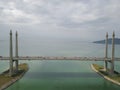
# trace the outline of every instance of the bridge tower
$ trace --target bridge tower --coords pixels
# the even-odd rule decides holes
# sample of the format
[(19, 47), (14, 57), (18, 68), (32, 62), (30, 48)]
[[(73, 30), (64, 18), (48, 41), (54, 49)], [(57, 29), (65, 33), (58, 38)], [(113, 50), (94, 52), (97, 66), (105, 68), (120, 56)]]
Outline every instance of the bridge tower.
[(114, 44), (115, 33), (113, 31), (112, 40), (112, 53), (111, 66), (111, 74), (114, 74), (114, 56), (115, 48), (115, 44), (114, 46), (115, 42)]
[(112, 57), (110, 63), (108, 60), (107, 62), (108, 54), (108, 33), (106, 33), (106, 42), (105, 55), (105, 66), (104, 66), (106, 73), (108, 69), (108, 64), (109, 62), (111, 66), (110, 69), (110, 74), (113, 75), (114, 73), (114, 60), (115, 46), (114, 40), (115, 38), (115, 33), (113, 31), (112, 40)]
[(9, 75), (12, 76), (13, 74), (13, 51), (12, 38), (12, 31), (10, 29), (10, 59), (9, 66), (10, 64), (9, 71)]
[[(18, 34), (16, 30), (16, 37), (15, 50), (15, 57), (18, 58)], [(15, 60), (15, 68), (16, 70), (14, 71), (18, 72), (18, 60)]]
[(106, 42), (105, 55), (105, 66), (104, 67), (106, 72), (107, 72), (108, 64), (107, 57), (108, 59), (108, 31), (106, 34)]

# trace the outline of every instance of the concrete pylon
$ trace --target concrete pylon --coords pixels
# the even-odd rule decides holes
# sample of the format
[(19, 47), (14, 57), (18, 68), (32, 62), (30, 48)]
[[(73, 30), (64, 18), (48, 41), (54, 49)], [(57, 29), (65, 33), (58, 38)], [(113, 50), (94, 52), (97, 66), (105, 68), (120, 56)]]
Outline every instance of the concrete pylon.
[(106, 34), (106, 39), (105, 43), (106, 41), (105, 53), (105, 66), (104, 67), (105, 71), (107, 71), (108, 65), (107, 59), (108, 57), (108, 31)]
[(12, 38), (12, 30), (10, 30), (10, 60), (9, 65), (10, 63), (9, 71), (9, 75), (12, 76), (13, 74), (13, 51)]
[(114, 44), (115, 33), (113, 31), (112, 40), (112, 53), (111, 66), (111, 74), (114, 74), (114, 57), (115, 45), (114, 46), (115, 42)]
[[(15, 57), (18, 58), (18, 34), (16, 30), (16, 43), (15, 47), (16, 45), (15, 52)], [(16, 60), (15, 63), (15, 68), (16, 70), (14, 71), (18, 72), (18, 60)]]

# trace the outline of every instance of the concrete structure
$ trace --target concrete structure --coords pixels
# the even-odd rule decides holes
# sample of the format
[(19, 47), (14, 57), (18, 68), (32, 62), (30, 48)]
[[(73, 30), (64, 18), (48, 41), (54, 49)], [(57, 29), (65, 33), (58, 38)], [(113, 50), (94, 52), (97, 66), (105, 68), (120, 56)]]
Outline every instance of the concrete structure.
[[(16, 30), (16, 42), (15, 47), (16, 45), (15, 52), (15, 57), (18, 58), (18, 34)], [(18, 60), (15, 60), (15, 70), (16, 68), (15, 72), (18, 72)]]
[(115, 33), (113, 31), (112, 40), (112, 53), (111, 66), (111, 74), (114, 74), (114, 56), (115, 48), (115, 44), (114, 46), (115, 42), (114, 44)]
[[(12, 31), (10, 29), (10, 59), (9, 57), (10, 63), (9, 61), (10, 66), (9, 70), (9, 74), (11, 77), (14, 73), (13, 66), (13, 62), (15, 61), (15, 72), (19, 71), (18, 70), (18, 61), (19, 60), (14, 60), (13, 55), (13, 46), (12, 42), (13, 44), (12, 39)], [(16, 43), (15, 47), (16, 45), (15, 52), (15, 57), (18, 58), (18, 35), (16, 31)]]
[(9, 74), (11, 77), (13, 74), (13, 52), (12, 39), (12, 31), (10, 29), (10, 59), (9, 57), (10, 60), (9, 65), (10, 63)]
[(108, 60), (107, 62), (108, 54), (108, 33), (106, 33), (106, 42), (105, 55), (105, 67), (104, 65), (105, 71), (107, 71), (108, 65)]
[(109, 73), (112, 75), (114, 74), (114, 64), (115, 56), (114, 58), (115, 49), (115, 45), (114, 41), (115, 37), (115, 33), (113, 31), (112, 40), (112, 57), (109, 62), (107, 59), (108, 59), (108, 32), (106, 35), (106, 42), (105, 55), (105, 66), (104, 67), (106, 71), (107, 72), (108, 68), (108, 63), (110, 63), (111, 67), (110, 68), (110, 72), (107, 73)]
[[(13, 56), (13, 60), (35, 60), (33, 61), (38, 60), (67, 60), (70, 61), (68, 60), (81, 61), (104, 61), (105, 58), (103, 57), (73, 57), (75, 56), (71, 57), (57, 56), (19, 56), (18, 58), (14, 57)], [(9, 60), (9, 57), (0, 57), (0, 60)], [(111, 58), (109, 58), (105, 59), (109, 62), (111, 61)], [(120, 58), (116, 58), (116, 61), (120, 61)]]

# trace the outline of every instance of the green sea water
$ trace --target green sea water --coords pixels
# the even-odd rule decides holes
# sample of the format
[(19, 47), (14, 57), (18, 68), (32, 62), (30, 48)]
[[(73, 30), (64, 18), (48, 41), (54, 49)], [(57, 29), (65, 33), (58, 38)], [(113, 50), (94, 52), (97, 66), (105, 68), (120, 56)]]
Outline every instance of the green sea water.
[[(92, 70), (90, 66), (93, 63), (97, 63), (103, 65), (104, 63), (105, 62), (85, 61), (65, 61), (67, 60), (59, 61), (50, 60), (42, 61), (34, 61), (30, 60), (32, 61), (20, 61), (20, 63), (26, 62), (29, 66), (29, 70), (28, 71), (23, 77), (23, 78), (18, 81), (14, 84), (7, 88), (6, 90), (120, 90), (120, 86), (115, 85), (110, 82), (105, 80), (100, 76), (93, 71)], [(95, 56), (104, 57), (104, 51), (105, 45), (101, 44), (95, 44), (88, 42), (68, 41), (70, 40), (65, 41), (65, 40), (39, 40), (30, 39), (26, 40), (20, 40), (19, 45), (19, 55), (22, 56), (35, 56), (33, 55), (40, 56)], [(8, 56), (9, 54), (9, 41), (1, 41), (0, 46), (0, 55), (3, 56)], [(9, 65), (8, 61), (0, 61), (0, 72), (2, 72), (7, 69), (8, 69)], [(118, 57), (119, 57), (120, 51), (120, 46), (118, 45), (116, 45), (115, 56)], [(115, 69), (118, 71), (120, 71), (120, 62), (115, 62)], [(111, 56), (111, 45), (109, 45), (109, 56)]]

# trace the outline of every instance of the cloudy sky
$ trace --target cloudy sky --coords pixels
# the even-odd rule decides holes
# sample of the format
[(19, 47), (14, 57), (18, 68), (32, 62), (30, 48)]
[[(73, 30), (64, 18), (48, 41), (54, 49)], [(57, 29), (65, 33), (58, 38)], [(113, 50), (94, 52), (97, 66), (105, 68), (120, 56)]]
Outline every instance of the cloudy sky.
[(8, 34), (10, 29), (15, 30), (19, 30), (17, 31), (21, 33), (20, 34), (31, 36), (37, 36), (53, 38), (78, 39), (85, 41), (90, 40), (90, 41), (104, 38), (106, 32), (110, 32), (109, 33), (110, 38), (114, 30), (116, 34), (116, 38), (120, 36), (120, 0), (0, 0), (0, 31), (1, 31), (0, 35), (3, 36), (6, 34)]

